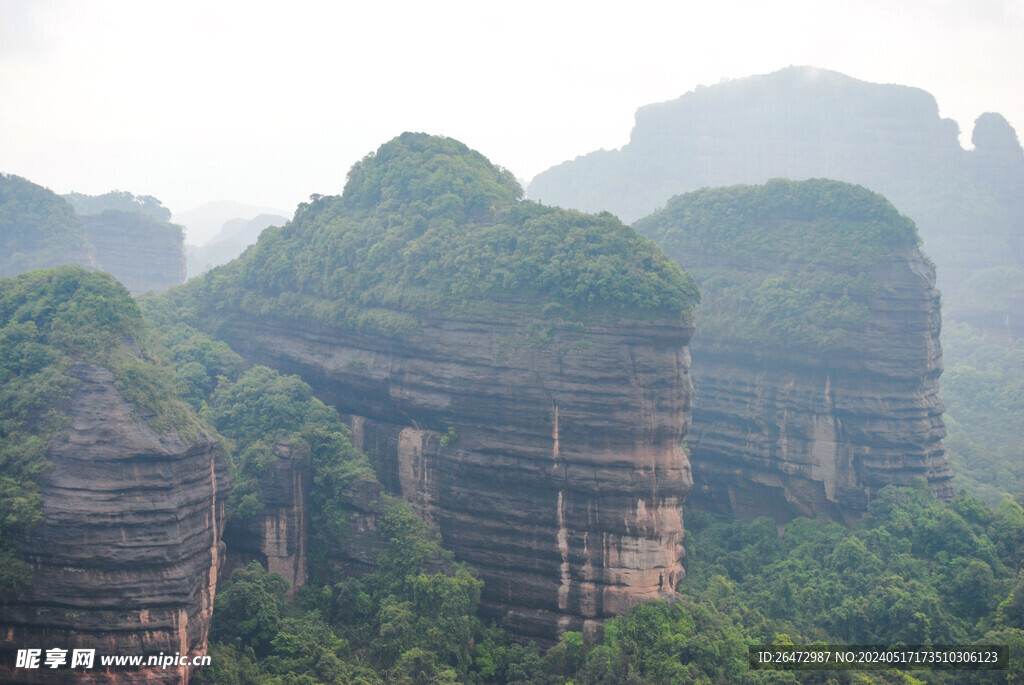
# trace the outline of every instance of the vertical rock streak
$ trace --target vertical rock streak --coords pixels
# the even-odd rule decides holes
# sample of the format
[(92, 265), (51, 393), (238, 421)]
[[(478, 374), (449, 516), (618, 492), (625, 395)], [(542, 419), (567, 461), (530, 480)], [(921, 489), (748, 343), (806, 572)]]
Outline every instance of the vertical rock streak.
[(865, 509), (872, 494), (888, 484), (909, 484), (916, 476), (925, 478), (939, 497), (953, 497), (952, 475), (941, 441), (945, 434), (937, 383), (942, 367), (939, 333), (939, 296), (934, 287), (934, 272), (915, 247), (894, 254), (874, 268), (873, 277), (881, 286), (869, 303), (869, 323), (824, 354), (739, 343), (715, 331), (701, 330), (693, 344), (696, 406), (690, 438), (696, 483), (691, 500), (700, 507), (750, 518), (767, 514), (783, 521), (798, 515), (826, 515), (841, 521), (854, 521)]
[[(110, 370), (79, 363), (71, 371), (82, 382), (69, 405), (70, 429), (51, 443), (48, 458), (54, 466), (41, 484), (45, 522), (32, 532), (25, 549), (36, 574), (34, 584), (17, 595), (0, 599), (0, 632), (5, 638), (4, 651), (29, 648), (96, 649), (98, 655), (205, 654), (218, 567), (223, 556), (221, 536), (224, 520), (223, 484), (227, 481), (226, 465), (213, 439), (185, 441), (175, 433), (157, 434), (137, 416), (139, 409), (125, 401), (116, 390)], [(97, 665), (93, 670), (71, 676), (44, 668), (37, 671), (0, 669), (0, 682), (186, 683), (185, 669), (134, 668), (106, 671)]]
[[(601, 618), (625, 611), (638, 601), (671, 592), (682, 575), (682, 503), (692, 483), (689, 463), (679, 447), (689, 423), (691, 386), (687, 345), (692, 329), (683, 321), (625, 322), (589, 327), (586, 333), (554, 327), (550, 342), (537, 347), (524, 333), (528, 320), (477, 321), (425, 318), (422, 336), (386, 338), (328, 329), (304, 328), (273, 320), (236, 319), (222, 331), (229, 344), (253, 360), (303, 377), (319, 395), (350, 418), (356, 445), (384, 456), (384, 480), (437, 526), (456, 555), (477, 568), (485, 582), (482, 608), (519, 636), (549, 641), (564, 629), (593, 630)], [(445, 435), (450, 426), (457, 437)]]

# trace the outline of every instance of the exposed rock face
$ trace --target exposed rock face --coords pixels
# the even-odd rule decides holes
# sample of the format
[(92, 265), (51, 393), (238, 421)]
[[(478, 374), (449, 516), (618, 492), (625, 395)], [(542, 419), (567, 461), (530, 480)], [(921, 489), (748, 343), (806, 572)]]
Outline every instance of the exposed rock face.
[(593, 152), (540, 173), (529, 185), (529, 196), (544, 203), (590, 211), (609, 210), (629, 222), (654, 211), (674, 195), (709, 186), (762, 183), (772, 178), (830, 178), (859, 184), (882, 194), (919, 226), (926, 253), (935, 261), (946, 305), (959, 303), (961, 286), (974, 270), (995, 267), (1024, 268), (1024, 158), (1014, 129), (998, 113), (980, 116), (973, 132), (974, 151), (961, 149), (956, 122), (941, 118), (935, 98), (923, 90), (897, 85), (868, 83), (820, 68), (792, 67), (773, 73), (698, 88), (672, 101), (640, 107), (629, 144), (618, 150)]
[[(81, 382), (69, 405), (70, 429), (51, 444), (48, 457), (53, 467), (42, 483), (44, 522), (26, 542), (26, 558), (35, 569), (35, 584), (0, 607), (0, 631), (5, 643), (1, 682), (187, 683), (185, 668), (121, 668), (106, 672), (99, 665), (99, 655), (195, 655), (205, 653), (218, 569), (224, 553), (221, 535), (229, 483), (225, 463), (214, 441), (204, 438), (190, 443), (174, 433), (157, 434), (137, 416), (138, 409), (124, 400), (114, 387), (112, 372), (101, 367), (78, 363), (71, 371)], [(75, 673), (44, 668), (11, 670), (14, 649), (27, 648), (46, 649), (97, 649), (95, 668)]]
[(872, 274), (894, 290), (872, 301), (873, 326), (848, 339), (842, 347), (824, 355), (737, 343), (709, 331), (696, 337), (693, 346), (696, 399), (693, 430), (687, 440), (692, 450), (695, 486), (691, 501), (705, 509), (750, 518), (766, 514), (779, 520), (821, 514), (850, 523), (865, 511), (870, 495), (888, 484), (908, 485), (914, 477), (926, 477), (936, 494), (947, 500), (955, 494), (941, 439), (945, 434), (937, 382), (942, 369), (939, 342), (939, 301), (934, 286), (934, 271), (915, 254), (903, 253), (881, 266)]
[(699, 281), (704, 295), (693, 344), (695, 399), (692, 431), (688, 437), (695, 484), (690, 501), (711, 511), (751, 518), (766, 514), (779, 520), (823, 514), (848, 523), (863, 513), (872, 494), (888, 484), (905, 484), (924, 476), (939, 497), (952, 498), (951, 472), (941, 441), (945, 434), (937, 382), (941, 373), (940, 310), (934, 270), (915, 245), (913, 232), (881, 197), (850, 185), (821, 181), (798, 183), (777, 181), (765, 186), (709, 190), (674, 198), (664, 211), (637, 223), (637, 229), (655, 239)]
[(240, 317), (228, 321), (219, 333), (233, 348), (254, 361), (303, 376), (319, 397), (350, 417), (355, 445), (382, 456), (394, 488), (424, 516), (437, 525), (455, 555), (476, 567), (485, 582), (483, 607), (518, 636), (552, 640), (561, 629), (594, 629), (597, 619), (621, 612), (640, 601), (671, 593), (682, 576), (683, 536), (681, 505), (691, 485), (690, 465), (679, 447), (691, 415), (688, 340), (692, 330), (684, 321), (622, 321), (585, 328), (551, 325), (541, 343), (530, 337), (525, 319), (471, 320), (435, 317), (422, 319), (422, 335), (404, 337), (366, 334), (321, 327), (297, 327), (290, 322)]
[(309, 535), (309, 522), (305, 499), (311, 488), (312, 475), (308, 450), (301, 450), (280, 441), (273, 450), (278, 459), (261, 483), (263, 511), (261, 516), (243, 520), (233, 520), (225, 527), (224, 536), (228, 551), (227, 563), (223, 569), (224, 577), (229, 577), (231, 572), (255, 559), (271, 572), (281, 574), (294, 589), (306, 583), (306, 563)]
[[(225, 561), (220, 570), (221, 579), (229, 578), (236, 569), (245, 567), (251, 560), (257, 560), (270, 571), (279, 574), (289, 582), (293, 592), (307, 581), (310, 546), (310, 519), (308, 498), (312, 487), (312, 470), (309, 451), (283, 441), (275, 445), (274, 452), (279, 459), (260, 481), (262, 509), (261, 516), (245, 519), (231, 519), (226, 524), (223, 537), (227, 547)], [(376, 557), (385, 542), (377, 531), (377, 518), (384, 513), (385, 501), (381, 484), (376, 479), (356, 479), (348, 488), (344, 513), (347, 524), (345, 546), (325, 551), (328, 578), (359, 577), (377, 569)]]
[(140, 294), (150, 290), (158, 292), (184, 282), (186, 274), (186, 261), (184, 249), (184, 236), (181, 227), (158, 220), (141, 213), (107, 210), (100, 214), (80, 217), (89, 239), (94, 248), (99, 268), (112, 274), (127, 287), (132, 294)]

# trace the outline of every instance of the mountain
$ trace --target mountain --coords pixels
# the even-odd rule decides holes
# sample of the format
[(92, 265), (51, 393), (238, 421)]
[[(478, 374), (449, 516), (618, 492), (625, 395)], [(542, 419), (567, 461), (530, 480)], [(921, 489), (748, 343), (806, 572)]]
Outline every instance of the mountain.
[(691, 414), (688, 341), (697, 293), (692, 281), (662, 251), (608, 214), (592, 216), (521, 201), (521, 188), (511, 175), (453, 139), (405, 133), (352, 167), (342, 196), (312, 198), (286, 226), (264, 230), (258, 243), (237, 260), (168, 293), (164, 301), (253, 361), (299, 375), (350, 423), (354, 445), (378, 457), (385, 484), (436, 526), (457, 557), (474, 565), (484, 582), (481, 607), (517, 635), (551, 641), (566, 628), (595, 632), (599, 621), (644, 599), (670, 595), (682, 576), (682, 504), (691, 484), (689, 465), (680, 448)]
[(63, 198), (42, 187), (15, 176), (0, 175), (0, 276), (12, 276), (34, 269), (74, 264), (110, 272), (136, 295), (149, 290), (160, 291), (185, 280), (185, 259), (182, 228), (165, 221), (171, 215), (156, 198), (117, 191), (100, 196), (90, 196), (74, 193)]
[(250, 245), (254, 244), (264, 229), (273, 225), (284, 225), (288, 220), (285, 216), (271, 214), (261, 214), (249, 220), (235, 218), (225, 222), (218, 234), (201, 246), (186, 245), (187, 269), (189, 278), (200, 274), (214, 267), (228, 262), (237, 257)]
[(80, 216), (80, 220), (94, 249), (99, 268), (112, 274), (127, 287), (132, 294), (140, 294), (149, 291), (160, 292), (185, 281), (186, 271), (183, 230), (180, 226), (156, 219), (144, 213), (108, 209), (98, 214)]
[(28, 270), (70, 264), (76, 264), (89, 268), (96, 268), (95, 253), (81, 224), (71, 206), (50, 190), (14, 175), (0, 174), (0, 277), (13, 276)]
[[(1017, 291), (1024, 262), (1024, 156), (1014, 130), (1002, 116), (991, 112), (978, 118), (972, 137), (974, 150), (961, 149), (956, 122), (941, 118), (935, 99), (925, 91), (904, 86), (868, 83), (831, 71), (806, 67), (792, 67), (773, 73), (696, 89), (672, 101), (640, 107), (629, 143), (619, 150), (593, 152), (540, 173), (529, 185), (529, 197), (545, 203), (591, 211), (609, 210), (630, 222), (662, 206), (673, 195), (708, 186), (763, 183), (772, 178), (831, 178), (861, 185), (882, 194), (917, 224), (927, 253), (935, 260), (946, 307), (957, 316), (966, 316), (978, 294), (969, 278), (981, 269), (1013, 268)], [(1024, 332), (1018, 297), (1001, 310), (986, 315), (994, 334), (1006, 336), (1007, 322), (1016, 338)]]
[(113, 190), (102, 195), (92, 196), (74, 192), (62, 196), (74, 209), (78, 215), (97, 215), (109, 210), (142, 214), (162, 222), (171, 222), (171, 211), (165, 207), (159, 199), (149, 195), (138, 196), (126, 191)]
[(698, 282), (703, 296), (692, 346), (695, 401), (693, 424), (688, 441), (694, 476), (693, 501), (710, 510), (750, 518), (767, 514), (780, 520), (822, 514), (847, 523), (862, 515), (872, 497), (888, 484), (907, 485), (921, 476), (942, 499), (953, 497), (950, 469), (941, 441), (945, 433), (938, 391), (941, 364), (939, 296), (934, 286), (934, 268), (920, 252), (914, 224), (880, 196), (861, 187), (829, 180), (793, 181), (773, 180), (764, 185), (706, 189), (674, 197), (662, 210), (635, 223), (636, 230), (660, 243)]
[(186, 227), (188, 241), (192, 244), (202, 244), (212, 239), (222, 228), (226, 222), (239, 218), (247, 221), (263, 214), (282, 216), (290, 216), (290, 212), (268, 207), (249, 205), (232, 201), (222, 200), (207, 203), (194, 209), (183, 212), (175, 212), (172, 217), (173, 222)]
[[(3, 466), (0, 511), (6, 512), (0, 534), (0, 631), (5, 637), (0, 653), (0, 682), (64, 683), (74, 678), (66, 669), (30, 671), (14, 668), (17, 649), (95, 649), (99, 655), (167, 654), (200, 655), (206, 650), (218, 570), (223, 560), (224, 509), (230, 487), (225, 458), (213, 434), (177, 397), (173, 374), (148, 352), (141, 312), (125, 288), (108, 275), (68, 266), (53, 270), (40, 270), (0, 281), (0, 337), (3, 341), (0, 462)], [(185, 667), (106, 670), (97, 663), (92, 674), (106, 682), (184, 683), (188, 679)]]

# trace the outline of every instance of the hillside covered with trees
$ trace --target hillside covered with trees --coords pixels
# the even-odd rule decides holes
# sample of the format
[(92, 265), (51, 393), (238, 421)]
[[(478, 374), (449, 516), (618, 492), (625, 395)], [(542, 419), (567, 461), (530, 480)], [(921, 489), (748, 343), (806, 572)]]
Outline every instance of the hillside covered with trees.
[(216, 270), (189, 286), (194, 307), (277, 315), (360, 329), (413, 330), (418, 324), (410, 311), (443, 310), (452, 313), (518, 311), (523, 304), (534, 314), (575, 318), (591, 310), (628, 311), (639, 316), (650, 312), (689, 313), (699, 296), (691, 280), (656, 247), (608, 214), (593, 216), (521, 201), (522, 190), (511, 174), (453, 139), (407, 133), (386, 144), (352, 168), (342, 196), (315, 196), (300, 206), (290, 224), (264, 231), (259, 242), (236, 262)]
[(31, 269), (53, 267), (65, 264), (76, 264), (90, 268), (96, 265), (94, 253), (79, 219), (71, 207), (53, 192), (18, 176), (0, 173), (0, 277), (13, 276)]

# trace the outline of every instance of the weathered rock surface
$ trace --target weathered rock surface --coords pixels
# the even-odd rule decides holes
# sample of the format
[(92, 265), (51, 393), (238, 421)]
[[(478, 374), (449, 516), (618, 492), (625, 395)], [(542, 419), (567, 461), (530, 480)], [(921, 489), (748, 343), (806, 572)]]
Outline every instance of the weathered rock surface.
[(386, 484), (436, 525), (457, 557), (476, 567), (485, 583), (483, 606), (519, 637), (552, 641), (561, 629), (595, 629), (598, 621), (641, 600), (671, 593), (682, 574), (682, 502), (691, 485), (688, 462), (680, 448), (690, 417), (689, 340), (698, 292), (692, 280), (663, 251), (609, 214), (588, 215), (526, 202), (513, 176), (455, 139), (405, 132), (352, 167), (342, 196), (313, 196), (285, 227), (267, 229), (239, 259), (173, 293), (195, 314), (195, 326), (213, 333), (251, 361), (299, 376), (350, 420), (356, 446), (378, 455)]
[(138, 212), (107, 210), (100, 214), (80, 216), (90, 242), (93, 246), (99, 268), (112, 274), (135, 295), (151, 290), (158, 292), (186, 281), (186, 259), (184, 249), (184, 235), (181, 227), (162, 221)]
[(776, 181), (765, 186), (713, 189), (674, 198), (665, 210), (637, 223), (636, 229), (658, 241), (702, 286), (703, 301), (692, 346), (695, 391), (693, 425), (688, 438), (695, 482), (690, 502), (714, 512), (750, 518), (766, 514), (782, 521), (798, 516), (824, 515), (849, 523), (863, 513), (872, 494), (888, 484), (909, 484), (916, 476), (925, 478), (939, 497), (952, 498), (951, 472), (941, 441), (945, 434), (937, 383), (942, 370), (939, 299), (934, 269), (915, 245), (912, 225), (904, 226), (885, 199), (854, 186), (824, 181), (797, 183)]
[[(253, 360), (304, 377), (319, 397), (350, 417), (355, 445), (382, 457), (393, 488), (438, 528), (455, 554), (478, 569), (485, 582), (483, 608), (518, 636), (551, 640), (562, 629), (593, 629), (600, 618), (624, 611), (637, 602), (671, 593), (682, 576), (683, 536), (681, 505), (691, 485), (689, 462), (679, 448), (691, 415), (688, 340), (692, 330), (684, 321), (622, 321), (585, 328), (549, 324), (542, 341), (519, 319), (471, 320), (438, 317), (422, 318), (422, 334), (405, 337), (360, 333), (267, 319), (235, 317), (225, 322), (219, 333), (236, 350)], [(369, 515), (362, 528), (373, 527)]]
[[(99, 666), (99, 655), (196, 655), (205, 653), (218, 569), (224, 554), (221, 538), (225, 502), (230, 488), (225, 463), (213, 439), (184, 440), (176, 433), (156, 434), (116, 390), (112, 373), (105, 368), (79, 363), (71, 371), (81, 382), (68, 406), (70, 429), (51, 443), (48, 456), (53, 467), (42, 483), (44, 522), (25, 543), (25, 557), (35, 569), (35, 584), (0, 605), (0, 633), (3, 637), (5, 667), (0, 667), (0, 682), (186, 683), (188, 675), (183, 667), (104, 669)], [(96, 649), (96, 666), (91, 670), (9, 669), (18, 648)]]
[(273, 449), (278, 459), (261, 481), (262, 515), (246, 519), (233, 519), (225, 526), (224, 537), (227, 548), (226, 563), (222, 569), (223, 577), (228, 578), (235, 569), (243, 567), (253, 560), (257, 560), (272, 573), (278, 573), (287, 580), (293, 589), (305, 584), (307, 573), (307, 557), (309, 538), (309, 521), (306, 498), (311, 488), (312, 474), (308, 450), (298, 449), (285, 442), (279, 442)]
[[(225, 527), (223, 537), (227, 550), (220, 574), (221, 579), (229, 578), (232, 572), (254, 560), (258, 561), (271, 572), (278, 573), (288, 581), (293, 591), (305, 583), (309, 574), (310, 528), (309, 495), (312, 487), (312, 466), (308, 449), (281, 441), (274, 446), (274, 453), (278, 459), (260, 481), (262, 512), (258, 517), (229, 519)], [(325, 551), (329, 578), (359, 577), (376, 569), (376, 557), (384, 543), (377, 531), (377, 518), (384, 513), (385, 501), (381, 484), (373, 479), (364, 478), (353, 481), (346, 493), (344, 511), (346, 523), (345, 546)]]

